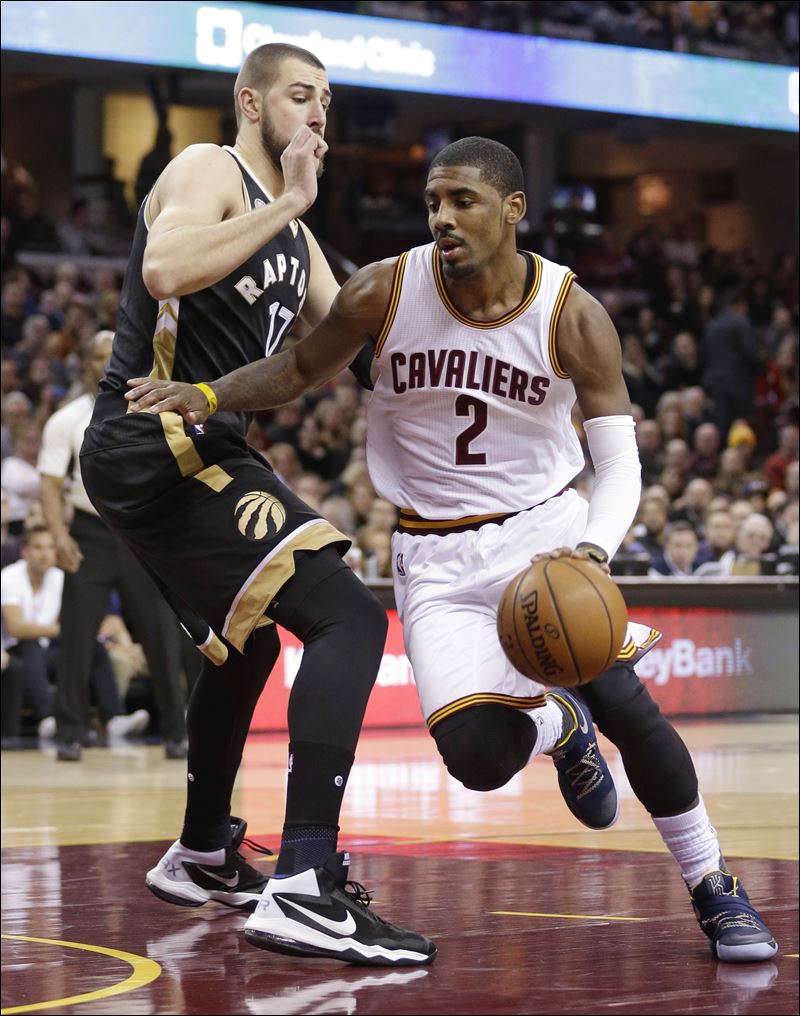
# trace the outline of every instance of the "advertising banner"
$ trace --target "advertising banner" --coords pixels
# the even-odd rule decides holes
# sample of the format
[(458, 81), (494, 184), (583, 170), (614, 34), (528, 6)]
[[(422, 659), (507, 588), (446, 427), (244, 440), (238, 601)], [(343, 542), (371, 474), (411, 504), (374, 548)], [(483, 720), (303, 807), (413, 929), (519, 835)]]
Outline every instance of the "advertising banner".
[(312, 51), (326, 64), (332, 83), (516, 102), (560, 108), (580, 109), (790, 131), (798, 130), (798, 70), (791, 67), (553, 38), (520, 35), (349, 14), (328, 10), (238, 2), (213, 4), (195, 0), (118, 0), (114, 3), (4, 0), (2, 10), (2, 48), (16, 51), (233, 73), (252, 49), (264, 43), (287, 42)]
[[(701, 715), (767, 711), (789, 711), (798, 709), (798, 622), (786, 614), (711, 608), (649, 607), (630, 609), (630, 619), (662, 630), (664, 638), (637, 664), (637, 672), (666, 715)], [(381, 667), (366, 713), (365, 727), (419, 726), (423, 724), (410, 665), (403, 648), (402, 627), (395, 610), (389, 610), (389, 632)], [(258, 705), (251, 729), (255, 731), (281, 731), (286, 729), (286, 713), (290, 689), (300, 664), (302, 647), (290, 633), (281, 630), (282, 653)]]

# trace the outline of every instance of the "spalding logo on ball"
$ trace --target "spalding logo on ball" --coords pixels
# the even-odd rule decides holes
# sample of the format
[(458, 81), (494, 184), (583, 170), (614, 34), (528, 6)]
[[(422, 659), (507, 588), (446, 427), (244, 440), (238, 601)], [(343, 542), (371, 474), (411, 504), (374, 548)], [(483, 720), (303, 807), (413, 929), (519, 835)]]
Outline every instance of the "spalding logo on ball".
[(513, 666), (527, 677), (546, 685), (569, 687), (587, 683), (608, 669), (617, 658), (625, 639), (627, 628), (627, 612), (621, 593), (611, 578), (595, 564), (583, 559), (565, 557), (538, 561), (517, 575), (506, 588), (498, 608), (497, 627), (501, 645)]
[(286, 509), (278, 499), (264, 491), (253, 491), (242, 496), (236, 504), (235, 511), (239, 530), (243, 535), (256, 540), (260, 540), (269, 536), (273, 536), (282, 529), (286, 521)]

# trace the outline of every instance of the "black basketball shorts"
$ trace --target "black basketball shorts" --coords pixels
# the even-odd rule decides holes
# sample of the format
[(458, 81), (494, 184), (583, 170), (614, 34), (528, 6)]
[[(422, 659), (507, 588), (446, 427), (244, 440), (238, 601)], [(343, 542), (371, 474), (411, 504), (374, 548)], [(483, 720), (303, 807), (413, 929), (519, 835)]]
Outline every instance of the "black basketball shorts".
[(109, 411), (109, 400), (117, 396), (100, 396), (81, 451), (81, 473), (88, 495), (104, 520), (115, 530), (151, 572), (177, 616), (202, 651), (219, 665), (227, 658), (227, 642), (241, 652), (253, 629), (266, 622), (263, 614), (278, 591), (295, 574), (294, 552), (332, 545), (343, 555), (351, 542), (292, 493), (236, 430), (220, 422), (194, 428), (175, 413), (119, 415), (119, 409)]

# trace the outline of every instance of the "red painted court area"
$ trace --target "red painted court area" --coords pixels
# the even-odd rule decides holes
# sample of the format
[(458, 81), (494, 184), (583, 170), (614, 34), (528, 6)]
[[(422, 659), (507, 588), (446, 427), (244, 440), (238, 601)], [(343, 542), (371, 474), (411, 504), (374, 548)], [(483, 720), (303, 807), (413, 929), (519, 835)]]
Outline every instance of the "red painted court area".
[[(207, 1014), (211, 1013), (582, 1014), (598, 1013), (665, 1014), (736, 1013), (786, 1014), (798, 1011), (798, 868), (795, 862), (739, 858), (735, 866), (782, 946), (775, 961), (737, 967), (714, 962), (698, 930), (687, 898), (668, 856), (638, 852), (471, 842), (422, 843), (396, 838), (344, 839), (356, 858), (358, 879), (374, 891), (379, 914), (432, 936), (440, 952), (431, 968), (358, 968), (325, 961), (292, 960), (251, 948), (242, 938), (243, 914), (211, 904), (195, 910), (167, 906), (145, 891), (142, 875), (167, 845), (159, 842), (3, 849), (3, 1012)], [(258, 838), (277, 844), (277, 835)]]

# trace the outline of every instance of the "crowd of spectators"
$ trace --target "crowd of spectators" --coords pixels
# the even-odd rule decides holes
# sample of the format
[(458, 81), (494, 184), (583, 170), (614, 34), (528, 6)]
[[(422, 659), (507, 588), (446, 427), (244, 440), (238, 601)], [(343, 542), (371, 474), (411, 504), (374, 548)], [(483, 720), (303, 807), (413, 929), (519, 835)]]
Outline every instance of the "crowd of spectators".
[[(616, 572), (657, 576), (730, 576), (797, 571), (798, 517), (798, 281), (796, 256), (784, 255), (764, 265), (749, 251), (722, 253), (697, 240), (680, 223), (665, 232), (648, 226), (622, 243), (610, 227), (586, 231), (581, 215), (567, 209), (551, 215), (535, 245), (545, 257), (576, 268), (582, 284), (600, 299), (620, 334), (623, 372), (634, 408), (644, 481), (640, 512), (614, 564)], [(38, 464), (42, 428), (55, 410), (82, 392), (81, 360), (99, 330), (116, 329), (122, 275), (102, 261), (79, 259), (80, 247), (64, 230), (62, 243), (76, 258), (34, 268), (9, 259), (3, 274), (0, 312), (2, 408), (3, 567), (21, 558), (26, 532), (40, 532), (42, 521)], [(248, 437), (299, 496), (355, 540), (349, 563), (367, 580), (390, 580), (390, 540), (398, 517), (394, 506), (376, 496), (366, 468), (365, 393), (346, 370), (335, 381), (278, 410), (257, 414)], [(588, 465), (576, 484), (590, 495), (593, 472)], [(44, 227), (36, 212), (29, 234), (33, 248)], [(34, 711), (40, 720), (45, 699), (40, 695)], [(108, 624), (125, 628), (112, 612)], [(3, 667), (14, 659), (4, 652)]]
[(469, 0), (359, 0), (329, 3), (325, 0), (293, 0), (289, 5), (332, 9), (344, 12), (496, 31), (567, 38), (603, 43), (785, 64), (798, 62), (798, 9), (793, 0), (770, 0), (752, 3), (747, 0), (484, 0), (480, 3)]

